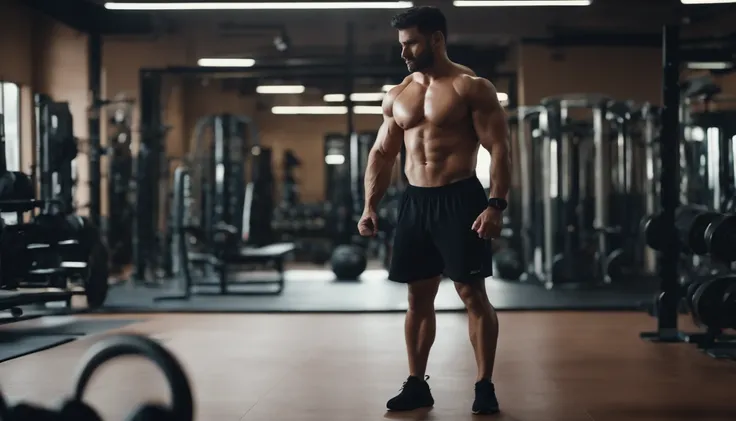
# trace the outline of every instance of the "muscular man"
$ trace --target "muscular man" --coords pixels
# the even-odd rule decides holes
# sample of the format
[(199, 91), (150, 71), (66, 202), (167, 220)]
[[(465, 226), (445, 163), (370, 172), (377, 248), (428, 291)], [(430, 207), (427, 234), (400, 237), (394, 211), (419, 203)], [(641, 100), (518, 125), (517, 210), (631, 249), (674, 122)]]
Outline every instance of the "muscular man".
[[(399, 85), (390, 90), (383, 101), (384, 121), (369, 157), (365, 177), (365, 209), (358, 226), (361, 235), (370, 236), (377, 233), (376, 207), (389, 186), (392, 170), (403, 141), (407, 156), (405, 170), (409, 183), (400, 202), (389, 277), (393, 281), (409, 284), (409, 307), (405, 322), (405, 334), (410, 374), (399, 394), (387, 402), (388, 409), (398, 411), (432, 406), (434, 402), (425, 375), (429, 353), (435, 337), (435, 317), (434, 302), (442, 274), (452, 280), (468, 311), (470, 340), (474, 351), (478, 370), (472, 412), (478, 414), (497, 413), (499, 409), (492, 378), (498, 332), (498, 321), (485, 289), (485, 278), (492, 274), (490, 238), (499, 236), (510, 178), (510, 165), (507, 118), (492, 83), (475, 75), (470, 69), (449, 60), (446, 51), (446, 19), (440, 10), (430, 7), (413, 7), (392, 18), (392, 26), (397, 29), (404, 59), (411, 74)], [(486, 147), (492, 158), (490, 173), (492, 184), (489, 199), (475, 174), (478, 146)]]

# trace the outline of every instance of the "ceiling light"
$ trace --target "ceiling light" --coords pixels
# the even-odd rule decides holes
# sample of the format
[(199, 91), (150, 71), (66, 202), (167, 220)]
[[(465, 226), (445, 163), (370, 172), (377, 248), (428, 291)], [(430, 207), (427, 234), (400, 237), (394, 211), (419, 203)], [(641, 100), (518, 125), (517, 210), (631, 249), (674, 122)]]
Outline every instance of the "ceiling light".
[(387, 92), (389, 91), (397, 85), (389, 85), (387, 84), (382, 86), (382, 91)]
[(682, 5), (683, 4), (698, 4), (702, 5), (707, 4), (727, 4), (736, 3), (736, 0), (681, 0)]
[(286, 115), (332, 115), (347, 114), (347, 107), (341, 106), (274, 106), (271, 110), (273, 114)]
[(111, 10), (142, 11), (181, 11), (204, 10), (324, 10), (347, 9), (399, 9), (412, 7), (413, 3), (409, 1), (380, 1), (376, 2), (362, 1), (322, 2), (298, 1), (290, 2), (174, 2), (158, 2), (154, 3), (134, 2), (105, 2), (105, 8)]
[(383, 113), (383, 108), (380, 106), (354, 106), (353, 109), (355, 114), (368, 115), (382, 115)]
[(262, 86), (258, 86), (255, 91), (260, 94), (300, 94), (305, 91), (305, 87), (302, 85), (266, 85)]
[(197, 65), (204, 67), (251, 67), (255, 65), (255, 60), (248, 58), (203, 58), (198, 60)]
[(497, 95), (497, 99), (501, 102), (507, 102), (509, 98), (507, 93), (498, 92)]
[[(369, 102), (382, 101), (386, 93), (380, 92), (375, 93), (354, 93), (350, 95), (351, 101), (358, 102)], [(322, 98), (326, 102), (345, 102), (345, 94), (327, 94)]]
[(324, 160), (326, 165), (342, 165), (345, 161), (345, 157), (344, 155), (334, 154), (328, 154), (330, 155), (325, 155), (325, 156)]
[(687, 68), (693, 70), (722, 70), (729, 69), (733, 67), (733, 63), (727, 62), (691, 62), (687, 64)]
[(454, 0), (453, 5), (457, 7), (505, 7), (534, 6), (538, 7), (545, 6), (588, 6), (591, 4), (591, 0)]

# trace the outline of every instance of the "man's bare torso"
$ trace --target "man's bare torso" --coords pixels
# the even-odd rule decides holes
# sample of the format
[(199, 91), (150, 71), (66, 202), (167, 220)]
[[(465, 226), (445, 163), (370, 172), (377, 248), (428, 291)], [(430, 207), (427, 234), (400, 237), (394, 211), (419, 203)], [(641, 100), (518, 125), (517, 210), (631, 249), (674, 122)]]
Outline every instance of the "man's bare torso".
[(384, 112), (393, 117), (395, 122), (404, 132), (404, 142), (406, 149), (405, 173), (411, 186), (430, 187), (445, 185), (474, 175), (479, 144), (473, 125), (470, 109), (466, 99), (467, 91), (471, 89), (475, 76), (469, 68), (455, 64), (455, 71), (450, 75), (430, 81), (428, 77), (420, 73), (415, 73), (407, 77), (402, 83), (391, 90), (388, 95), (394, 101), (386, 101)]

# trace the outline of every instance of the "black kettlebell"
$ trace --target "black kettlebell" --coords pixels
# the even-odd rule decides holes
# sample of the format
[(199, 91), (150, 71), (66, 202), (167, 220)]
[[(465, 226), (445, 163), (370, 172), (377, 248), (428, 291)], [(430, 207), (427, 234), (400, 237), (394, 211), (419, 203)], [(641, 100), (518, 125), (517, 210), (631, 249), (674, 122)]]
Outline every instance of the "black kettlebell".
[(74, 398), (66, 403), (63, 410), (68, 410), (70, 415), (75, 415), (68, 420), (85, 421), (95, 421), (99, 420), (89, 406), (83, 403), (84, 392), (95, 371), (107, 362), (118, 357), (135, 355), (144, 357), (155, 363), (165, 376), (171, 389), (172, 403), (170, 407), (148, 403), (140, 406), (128, 416), (127, 421), (192, 421), (194, 417), (194, 406), (192, 392), (186, 374), (177, 359), (163, 347), (153, 340), (143, 336), (130, 334), (121, 334), (108, 337), (94, 345), (85, 356), (76, 377), (76, 387)]
[(171, 407), (155, 404), (145, 404), (140, 406), (128, 416), (127, 421), (192, 421), (194, 417), (194, 407), (192, 394), (187, 377), (177, 359), (163, 347), (151, 339), (140, 335), (122, 334), (108, 337), (93, 346), (83, 359), (77, 377), (75, 393), (73, 397), (65, 401), (59, 410), (49, 409), (24, 403), (9, 407), (0, 391), (0, 421), (103, 421), (95, 410), (84, 402), (83, 397), (87, 384), (96, 370), (107, 362), (117, 357), (135, 355), (144, 357), (155, 363), (164, 374), (171, 388), (172, 402)]

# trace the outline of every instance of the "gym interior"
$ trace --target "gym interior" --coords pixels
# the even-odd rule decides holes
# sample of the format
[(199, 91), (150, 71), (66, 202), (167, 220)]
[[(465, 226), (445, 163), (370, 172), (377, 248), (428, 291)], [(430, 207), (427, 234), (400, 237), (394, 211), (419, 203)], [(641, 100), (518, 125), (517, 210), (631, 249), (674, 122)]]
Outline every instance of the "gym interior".
[[(482, 418), (469, 412), (476, 369), (464, 305), (449, 279), (442, 281), (436, 298), (437, 334), (427, 369), (436, 403), (431, 410), (387, 413), (384, 404), (407, 374), (403, 321), (409, 306), (406, 285), (388, 280), (398, 202), (408, 183), (403, 170), (405, 151), (397, 158), (390, 187), (379, 208), (378, 236), (360, 237), (355, 226), (363, 210), (365, 165), (382, 121), (381, 100), (408, 75), (390, 17), (413, 5), (438, 6), (448, 18), (448, 57), (492, 81), (509, 118), (512, 179), (501, 237), (492, 241), (494, 276), (485, 280), (489, 298), (499, 315), (500, 333), (493, 378), (502, 408), (498, 420), (736, 420), (731, 388), (736, 380), (736, 120), (736, 2), (675, 0), (416, 1), (290, 2), (106, 2), (102, 0), (4, 0), (0, 8), (0, 137), (4, 146), (0, 174), (0, 420), (115, 420), (460, 420)], [(489, 190), (491, 155), (480, 147), (476, 175)], [(105, 374), (92, 377), (94, 369), (122, 355), (107, 367)], [(78, 407), (83, 398), (97, 413), (88, 415)]]

